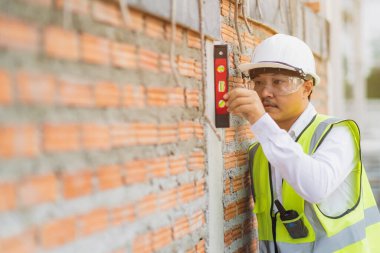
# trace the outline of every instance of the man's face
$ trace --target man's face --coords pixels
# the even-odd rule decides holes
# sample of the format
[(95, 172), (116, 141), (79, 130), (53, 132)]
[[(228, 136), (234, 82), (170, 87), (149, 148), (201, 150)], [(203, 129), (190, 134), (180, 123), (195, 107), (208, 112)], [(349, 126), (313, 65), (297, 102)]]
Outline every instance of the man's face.
[(284, 126), (286, 128), (291, 126), (304, 110), (308, 102), (308, 95), (310, 94), (312, 87), (311, 81), (306, 82), (302, 79), (281, 74), (277, 74), (265, 73), (266, 74), (261, 74), (253, 79), (255, 87), (254, 88), (258, 94), (262, 102), (266, 112), (273, 118), (280, 127)]

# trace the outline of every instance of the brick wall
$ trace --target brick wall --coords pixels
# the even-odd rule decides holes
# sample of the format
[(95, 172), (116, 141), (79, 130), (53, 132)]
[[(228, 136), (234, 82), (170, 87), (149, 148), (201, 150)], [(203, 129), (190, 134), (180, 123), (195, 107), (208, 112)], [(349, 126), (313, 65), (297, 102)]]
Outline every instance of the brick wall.
[[(170, 46), (171, 26), (169, 22), (135, 9), (130, 9), (130, 22), (125, 25), (117, 0), (79, 0), (70, 7), (71, 11), (64, 13), (64, 0), (15, 0), (0, 2), (0, 224), (0, 251), (9, 253), (34, 252), (206, 252), (209, 239), (208, 214), (208, 171), (206, 141), (204, 130), (200, 34), (177, 25), (175, 42), (176, 48), (176, 60), (181, 83), (175, 83), (170, 66)], [(233, 117), (231, 128), (223, 130), (224, 188), (224, 252), (256, 252), (256, 224), (252, 212), (246, 150), (253, 136), (246, 121)], [(238, 21), (244, 45), (243, 54), (239, 53), (236, 32), (233, 22), (234, 8), (233, 1), (221, 0), (221, 26), (222, 40), (230, 45), (230, 87), (243, 86), (245, 82), (235, 65), (248, 61), (256, 44), (276, 31), (250, 19), (253, 34), (249, 33), (241, 16)], [(319, 108), (325, 108), (326, 83), (325, 79), (314, 95)], [(321, 70), (326, 69), (321, 59), (319, 65)]]

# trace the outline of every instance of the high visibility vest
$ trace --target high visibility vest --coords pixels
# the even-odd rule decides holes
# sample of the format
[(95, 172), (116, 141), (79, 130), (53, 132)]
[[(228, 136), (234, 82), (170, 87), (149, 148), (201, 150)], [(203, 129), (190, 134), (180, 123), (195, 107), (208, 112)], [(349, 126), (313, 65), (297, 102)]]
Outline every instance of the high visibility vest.
[(308, 235), (302, 238), (294, 239), (290, 236), (278, 212), (274, 213), (273, 208), (274, 204), (271, 171), (271, 167), (259, 143), (252, 144), (249, 148), (249, 163), (254, 202), (255, 203), (253, 211), (256, 215), (258, 224), (259, 253), (370, 253), (380, 253), (380, 215), (364, 168), (362, 164), (360, 152), (360, 133), (357, 124), (350, 120), (339, 120), (323, 115), (316, 115), (296, 140), (302, 147), (304, 152), (311, 155), (316, 151), (333, 126), (343, 125), (349, 128), (354, 139), (356, 151), (360, 153), (352, 172), (355, 176), (354, 205), (339, 215), (333, 217), (323, 213), (317, 204), (306, 202), (284, 179), (282, 187), (282, 203), (286, 210), (295, 210), (300, 215), (294, 220), (301, 219), (308, 230)]

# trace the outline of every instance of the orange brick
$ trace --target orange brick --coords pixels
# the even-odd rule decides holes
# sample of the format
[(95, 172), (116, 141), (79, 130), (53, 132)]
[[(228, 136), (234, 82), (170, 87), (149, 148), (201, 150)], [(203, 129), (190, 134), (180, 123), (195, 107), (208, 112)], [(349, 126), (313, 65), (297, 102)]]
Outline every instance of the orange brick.
[(185, 172), (187, 169), (187, 162), (184, 156), (183, 155), (179, 155), (179, 156), (169, 158), (169, 164), (170, 174), (172, 175), (176, 175)]
[(249, 200), (246, 198), (242, 198), (244, 199), (240, 199), (236, 204), (237, 204), (237, 214), (239, 215), (241, 214), (249, 211)]
[(319, 1), (313, 1), (309, 2), (305, 2), (304, 5), (309, 8), (315, 13), (319, 13), (321, 5)]
[(145, 104), (145, 88), (142, 86), (137, 86), (127, 85), (123, 87), (122, 96), (122, 105), (127, 107), (134, 108), (144, 108)]
[(38, 34), (37, 30), (33, 25), (17, 19), (6, 16), (0, 16), (0, 48), (19, 49), (21, 50), (36, 51), (38, 50)]
[(237, 166), (236, 162), (237, 160), (235, 156), (236, 155), (235, 152), (230, 152), (232, 153), (225, 153), (224, 156), (224, 168), (227, 169), (235, 168)]
[(156, 251), (163, 248), (171, 243), (173, 239), (172, 240), (171, 230), (169, 227), (165, 227), (163, 228), (162, 228), (153, 232), (153, 249)]
[(0, 105), (7, 105), (11, 103), (13, 99), (12, 98), (12, 93), (11, 82), (10, 77), (8, 72), (0, 70)]
[(195, 77), (195, 59), (185, 58), (181, 56), (178, 56), (177, 61), (179, 74), (180, 74), (187, 77)]
[(117, 165), (109, 165), (107, 166), (103, 166), (97, 169), (98, 185), (100, 190), (106, 190), (119, 187), (123, 184), (122, 177), (121, 167)]
[(37, 252), (37, 248), (36, 241), (35, 231), (31, 230), (27, 230), (29, 231), (21, 232), (23, 233), (11, 237), (5, 238), (1, 238), (0, 241), (0, 248), (1, 252), (8, 253), (32, 253)]
[(131, 222), (135, 220), (134, 207), (131, 205), (124, 205), (126, 206), (117, 207), (112, 209), (111, 212), (111, 216), (112, 224), (115, 226), (120, 225), (126, 222)]
[(97, 106), (104, 107), (115, 107), (120, 105), (121, 101), (121, 94), (119, 90), (119, 88), (116, 84), (108, 82), (101, 82), (103, 83), (98, 83), (95, 87), (95, 101)]
[(158, 206), (160, 210), (166, 210), (171, 209), (177, 206), (177, 198), (176, 189), (168, 189), (170, 190), (166, 190), (158, 194)]
[(148, 175), (148, 171), (146, 167), (147, 165), (147, 161), (141, 160), (134, 160), (136, 161), (131, 161), (126, 163), (125, 165), (126, 173), (126, 178), (125, 180), (127, 184), (138, 183), (142, 183), (146, 181)]
[(224, 182), (224, 192), (226, 195), (231, 194), (232, 190), (231, 192), (231, 182), (229, 178), (227, 177)]
[(111, 56), (112, 64), (117, 67), (124, 68), (136, 69), (137, 67), (137, 51), (136, 46), (123, 43), (112, 42), (111, 47)]
[(179, 132), (179, 139), (183, 141), (184, 140), (190, 140), (194, 135), (194, 123), (191, 121), (182, 121), (184, 122), (179, 122), (178, 130)]
[(79, 150), (80, 146), (79, 139), (79, 126), (75, 124), (66, 124), (52, 123), (48, 123), (43, 126), (43, 132), (44, 142), (43, 140), (44, 149), (49, 152), (68, 151), (74, 151)]
[(196, 181), (195, 191), (196, 197), (201, 197), (205, 195), (205, 179), (201, 179), (201, 180)]
[(146, 89), (147, 93), (147, 104), (150, 106), (160, 106), (158, 107), (166, 106), (168, 102), (168, 92), (166, 88), (162, 87), (149, 87)]
[(189, 159), (189, 169), (191, 170), (195, 170), (204, 169), (205, 167), (205, 155), (203, 151), (196, 151), (192, 153)]
[(87, 195), (91, 193), (93, 188), (92, 183), (92, 177), (93, 173), (89, 170), (82, 170), (84, 171), (74, 172), (76, 173), (68, 172), (64, 173), (62, 181), (63, 181), (63, 196), (68, 199), (74, 198)]
[(229, 220), (235, 217), (236, 217), (237, 213), (236, 203), (232, 202), (234, 203), (231, 203), (224, 208), (224, 220), (228, 221)]
[(137, 144), (137, 140), (135, 137), (134, 129), (130, 124), (122, 123), (115, 124), (117, 123), (110, 125), (110, 138), (111, 144), (109, 144), (113, 147), (122, 147), (135, 145)]
[(144, 20), (143, 13), (139, 11), (131, 9), (129, 9), (130, 22), (128, 23), (127, 24), (127, 28), (133, 31), (139, 32), (143, 31), (144, 25)]
[(98, 21), (102, 22), (116, 26), (121, 26), (123, 21), (122, 22), (122, 18), (120, 8), (116, 3), (98, 1), (94, 1), (92, 4), (92, 14), (94, 19)]
[(188, 217), (184, 217), (177, 219), (175, 222), (173, 230), (173, 236), (175, 240), (179, 239), (183, 237), (189, 233), (190, 233), (189, 222), (187, 218)]
[(188, 107), (199, 107), (199, 90), (197, 89), (191, 89), (187, 88), (186, 91), (186, 103)]
[(75, 218), (69, 217), (71, 218), (66, 218), (58, 220), (55, 220), (41, 226), (40, 233), (41, 244), (45, 248), (50, 249), (69, 242), (74, 240), (76, 235), (75, 233), (76, 229), (76, 222)]
[(145, 33), (149, 36), (155, 38), (163, 39), (165, 34), (164, 26), (164, 22), (158, 19), (153, 17), (147, 16), (145, 20)]
[(85, 235), (84, 236), (98, 232), (99, 232), (107, 228), (108, 224), (108, 214), (106, 209), (98, 209), (90, 212), (81, 216), (80, 215), (81, 231), (81, 235)]
[(162, 144), (169, 143), (173, 143), (177, 142), (178, 138), (177, 132), (178, 126), (177, 124), (161, 124), (163, 125), (159, 125), (158, 129), (159, 131), (159, 143)]
[(187, 42), (189, 47), (194, 48), (200, 49), (201, 47), (201, 42), (200, 35), (194, 32), (190, 31), (187, 34)]
[(138, 52), (139, 58), (139, 66), (140, 68), (154, 72), (158, 72), (159, 68), (158, 62), (159, 64), (159, 54), (147, 49), (140, 48)]
[[(159, 62), (160, 72), (171, 73), (172, 73), (172, 68), (169, 55), (165, 54), (159, 54)], [(174, 63), (174, 67), (176, 67), (176, 63)]]
[(140, 235), (136, 237), (133, 241), (132, 252), (135, 253), (149, 253), (153, 252), (153, 250), (152, 233), (145, 233), (147, 234)]
[(178, 192), (179, 198), (182, 204), (187, 203), (195, 199), (195, 194), (194, 183), (186, 183), (188, 184), (184, 184), (179, 187), (178, 188)]
[(82, 14), (88, 14), (89, 12), (89, 0), (55, 0), (56, 4), (57, 7), (62, 9), (64, 8), (64, 4), (67, 4), (67, 8), (70, 12)]
[(204, 71), (203, 71), (201, 62), (199, 62), (195, 61), (194, 73), (194, 77), (198, 80), (201, 80), (204, 73)]
[(243, 181), (242, 176), (235, 176), (237, 177), (233, 177), (232, 180), (233, 192), (236, 192), (242, 189), (243, 189)]
[(235, 128), (226, 128), (225, 131), (225, 142), (228, 143), (234, 141), (235, 135)]
[(170, 106), (184, 106), (185, 104), (185, 97), (184, 88), (178, 87), (174, 87), (176, 88), (171, 88), (167, 89), (167, 105)]
[(233, 20), (235, 8), (234, 4), (231, 2), (227, 0), (223, 0), (221, 6), (221, 10), (222, 16), (227, 16), (232, 20)]
[(235, 42), (237, 38), (236, 35), (236, 31), (232, 27), (227, 25), (223, 23), (222, 25), (221, 32), (222, 39), (226, 42), (232, 43), (236, 43)]
[(167, 176), (168, 174), (168, 157), (161, 157), (153, 159), (152, 159), (148, 161), (147, 166), (149, 173), (152, 179), (153, 178)]
[(16, 187), (13, 183), (7, 182), (0, 182), (0, 193), (1, 191), (0, 198), (0, 212), (10, 210), (16, 207)]
[(39, 152), (39, 145), (37, 128), (32, 125), (21, 125), (19, 126), (0, 126), (0, 157), (7, 158), (11, 158), (17, 156), (22, 156), (31, 157), (36, 156)]
[(81, 125), (81, 132), (83, 147), (86, 149), (101, 149), (105, 150), (110, 148), (110, 140), (109, 127), (105, 125), (102, 125), (94, 123), (90, 123), (86, 124)]
[(39, 104), (50, 105), (55, 102), (55, 96), (56, 88), (55, 79), (53, 76), (44, 74), (32, 73), (23, 72), (19, 72), (16, 77), (16, 81), (18, 93), (18, 100), (23, 103), (30, 104)]
[(95, 64), (109, 65), (110, 61), (110, 43), (107, 39), (98, 37), (88, 34), (84, 34), (82, 35), (81, 36), (81, 54), (82, 52), (81, 59), (85, 62)]
[[(200, 240), (198, 244), (196, 245), (196, 249), (197, 253), (205, 253), (205, 240)], [(253, 251), (252, 251), (250, 252), (255, 252)]]
[[(177, 25), (175, 28), (176, 29), (175, 34), (175, 43), (177, 44), (181, 44), (183, 40), (183, 35), (184, 31), (181, 27)], [(165, 28), (166, 34), (165, 36), (166, 40), (172, 40), (172, 28), (171, 23), (167, 23), (166, 25), (165, 23)]]
[(239, 167), (244, 166), (246, 165), (248, 161), (247, 160), (247, 153), (243, 151), (244, 152), (237, 152), (236, 154), (237, 162), (237, 166)]
[(204, 212), (201, 210), (198, 211), (189, 217), (190, 230), (193, 232), (194, 231), (202, 227), (205, 223), (205, 219)]
[(194, 123), (194, 127), (196, 139), (197, 138), (201, 140), (204, 140), (204, 129), (202, 124), (198, 123)]
[(20, 201), (23, 206), (28, 206), (42, 203), (47, 202), (51, 202), (56, 200), (58, 195), (57, 190), (57, 181), (56, 177), (52, 174), (45, 175), (37, 176), (23, 179), (18, 188), (20, 199)]
[(59, 80), (58, 96), (59, 104), (68, 106), (83, 107), (91, 107), (95, 105), (94, 98), (94, 94), (93, 90), (91, 86), (86, 84), (74, 81), (68, 80)]
[(137, 215), (140, 217), (143, 217), (150, 214), (155, 213), (157, 208), (157, 198), (156, 194), (149, 194), (137, 202), (136, 206), (137, 210), (136, 208)]
[(137, 143), (142, 145), (146, 145), (158, 143), (158, 129), (156, 125), (155, 124), (141, 123), (133, 123), (134, 132), (135, 132), (137, 140)]
[(51, 27), (46, 28), (44, 32), (44, 49), (46, 54), (51, 57), (60, 59), (71, 60), (75, 60), (79, 59), (79, 41), (78, 36), (76, 33), (63, 29), (64, 28), (49, 26)]

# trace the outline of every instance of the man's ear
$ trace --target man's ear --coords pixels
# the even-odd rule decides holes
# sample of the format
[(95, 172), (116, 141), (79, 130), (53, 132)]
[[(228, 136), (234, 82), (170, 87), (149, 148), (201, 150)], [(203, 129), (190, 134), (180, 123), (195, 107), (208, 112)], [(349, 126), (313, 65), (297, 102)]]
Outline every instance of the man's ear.
[(304, 97), (309, 97), (311, 95), (313, 88), (314, 87), (313, 82), (312, 80), (307, 80), (309, 81), (305, 81), (304, 86), (304, 93), (302, 93), (306, 96)]

